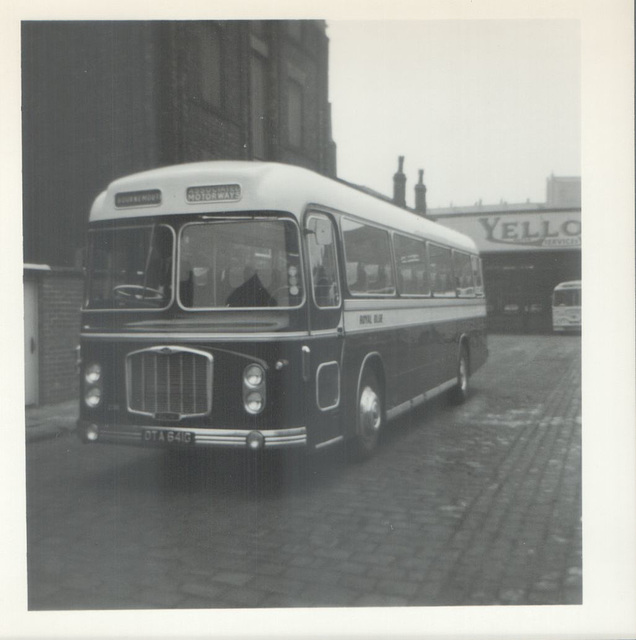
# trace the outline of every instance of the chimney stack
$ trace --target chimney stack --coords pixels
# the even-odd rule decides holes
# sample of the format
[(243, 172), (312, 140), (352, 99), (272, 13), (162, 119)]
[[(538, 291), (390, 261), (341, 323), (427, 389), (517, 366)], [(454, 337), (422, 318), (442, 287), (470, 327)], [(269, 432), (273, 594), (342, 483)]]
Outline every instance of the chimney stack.
[(424, 170), (420, 168), (419, 173), (419, 181), (415, 187), (415, 211), (422, 216), (426, 216), (427, 208), (426, 197), (426, 193), (427, 189), (423, 182), (423, 178)]
[(399, 156), (399, 165), (398, 170), (394, 175), (393, 179), (394, 183), (394, 190), (393, 201), (397, 206), (404, 207), (406, 206), (406, 200), (405, 196), (406, 192), (406, 177), (403, 172), (404, 156)]

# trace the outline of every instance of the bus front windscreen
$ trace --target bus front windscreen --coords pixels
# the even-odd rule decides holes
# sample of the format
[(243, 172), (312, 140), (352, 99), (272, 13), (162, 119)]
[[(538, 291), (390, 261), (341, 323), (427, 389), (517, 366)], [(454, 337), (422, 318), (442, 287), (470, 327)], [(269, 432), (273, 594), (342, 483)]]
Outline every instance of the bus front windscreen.
[(181, 306), (191, 309), (240, 308), (288, 308), (300, 306), (304, 300), (302, 270), (300, 264), (298, 226), (290, 220), (270, 219), (250, 219), (246, 220), (230, 220), (189, 223), (182, 228), (179, 238), (178, 300)]
[(88, 246), (88, 271), (86, 309), (158, 309), (167, 307), (172, 298), (172, 261), (174, 242), (174, 233), (168, 225), (148, 225), (94, 230), (89, 233)]
[(554, 291), (553, 306), (557, 307), (561, 306), (568, 307), (579, 307), (581, 304), (581, 293), (580, 289), (576, 289), (562, 289)]

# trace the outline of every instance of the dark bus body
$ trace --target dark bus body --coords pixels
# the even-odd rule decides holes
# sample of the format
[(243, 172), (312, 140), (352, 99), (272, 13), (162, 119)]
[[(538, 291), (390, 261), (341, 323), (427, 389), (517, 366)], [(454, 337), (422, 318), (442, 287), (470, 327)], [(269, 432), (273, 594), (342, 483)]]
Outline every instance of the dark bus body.
[(88, 232), (88, 277), (82, 317), (79, 432), (85, 441), (172, 447), (228, 447), (258, 450), (297, 448), (311, 451), (347, 440), (361, 458), (372, 453), (385, 422), (443, 391), (460, 401), (467, 397), (469, 376), (486, 361), (485, 306), (480, 260), (471, 239), (329, 179), (297, 167), (253, 162), (210, 162), (160, 169), (118, 180), (95, 200)]

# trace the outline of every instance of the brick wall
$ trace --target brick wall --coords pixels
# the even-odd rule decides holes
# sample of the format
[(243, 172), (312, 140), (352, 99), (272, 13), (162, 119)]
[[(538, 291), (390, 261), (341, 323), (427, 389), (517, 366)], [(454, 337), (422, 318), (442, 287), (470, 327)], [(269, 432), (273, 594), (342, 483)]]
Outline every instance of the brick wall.
[(83, 275), (81, 271), (59, 269), (41, 275), (39, 291), (39, 332), (40, 352), (39, 372), (40, 404), (49, 404), (63, 401), (76, 397), (78, 393), (78, 383), (76, 369), (76, 348), (79, 343), (80, 318), (83, 290)]
[(77, 252), (84, 244), (85, 226), (93, 199), (115, 178), (157, 166), (161, 140), (157, 133), (158, 89), (154, 52), (156, 48), (155, 29), (150, 22), (107, 22), (57, 21), (35, 22), (26, 21), (22, 24), (23, 64), (23, 196), (24, 262), (62, 267), (77, 267)]

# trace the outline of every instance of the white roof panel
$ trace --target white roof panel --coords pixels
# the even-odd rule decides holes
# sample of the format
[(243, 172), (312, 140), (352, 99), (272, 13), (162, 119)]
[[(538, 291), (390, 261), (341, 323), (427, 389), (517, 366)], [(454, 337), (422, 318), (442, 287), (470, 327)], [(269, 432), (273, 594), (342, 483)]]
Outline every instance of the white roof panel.
[[(289, 212), (299, 218), (310, 203), (360, 217), (372, 223), (386, 225), (397, 230), (416, 235), (424, 235), (434, 241), (448, 243), (471, 252), (477, 251), (474, 242), (465, 235), (437, 224), (418, 215), (309, 170), (291, 165), (253, 161), (211, 161), (163, 167), (114, 180), (96, 199), (91, 210), (90, 221), (121, 219), (180, 214), (204, 214), (272, 210)], [(222, 185), (240, 185), (240, 198), (210, 202), (189, 202), (186, 194), (189, 187), (214, 186), (218, 189)], [(127, 199), (124, 206), (116, 206), (116, 197)], [(161, 191), (160, 203), (156, 195), (156, 189)], [(236, 189), (232, 186), (231, 196), (236, 196)]]

